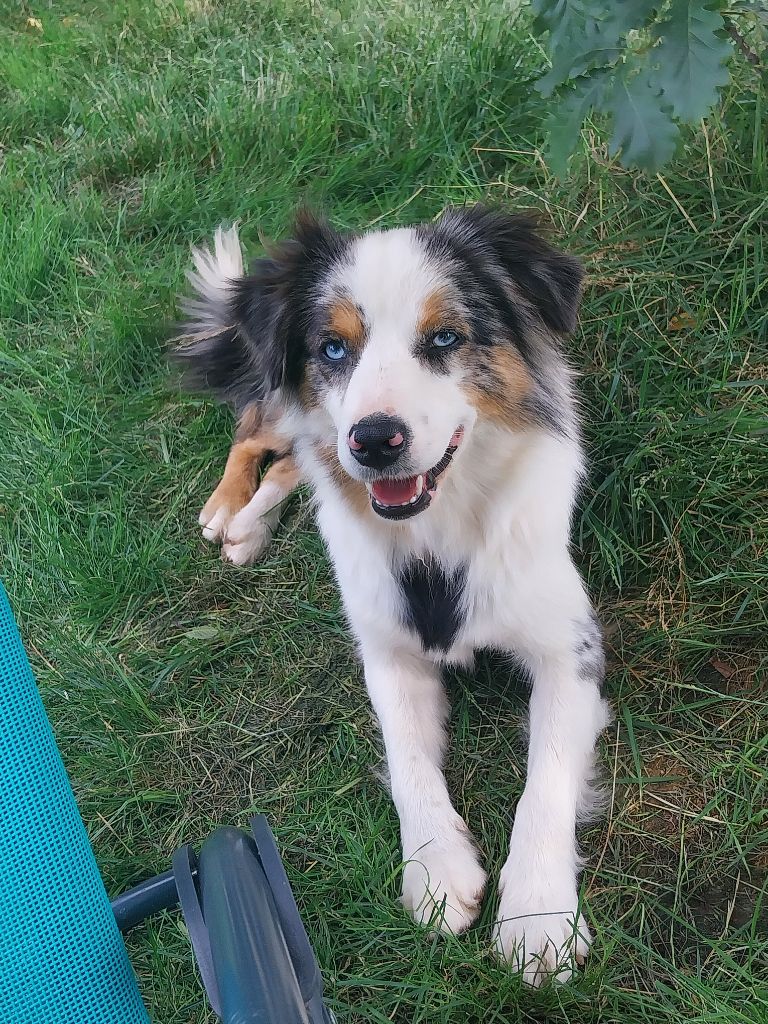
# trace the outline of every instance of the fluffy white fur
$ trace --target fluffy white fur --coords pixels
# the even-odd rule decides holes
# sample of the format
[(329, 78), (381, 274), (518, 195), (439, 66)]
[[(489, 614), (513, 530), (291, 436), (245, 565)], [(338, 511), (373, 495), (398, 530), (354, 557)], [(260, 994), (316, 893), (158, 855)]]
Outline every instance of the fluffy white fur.
[[(432, 264), (410, 228), (367, 235), (357, 242), (331, 284), (342, 288), (363, 312), (371, 333), (348, 383), (331, 391), (323, 409), (309, 414), (286, 402), (282, 424), (317, 501), (317, 517), (362, 657), (367, 687), (383, 733), (394, 800), (400, 820), (404, 867), (402, 901), (417, 920), (457, 933), (471, 925), (478, 913), (487, 877), (468, 827), (453, 807), (442, 770), (448, 711), (440, 670), (445, 663), (469, 665), (477, 648), (492, 647), (511, 654), (531, 677), (530, 738), (526, 786), (514, 816), (508, 856), (500, 877), (500, 898), (493, 938), (498, 952), (534, 986), (548, 976), (565, 979), (588, 950), (591, 936), (579, 908), (576, 826), (581, 807), (588, 805), (595, 741), (609, 718), (597, 677), (585, 670), (581, 647), (594, 622), (591, 606), (569, 552), (570, 518), (584, 466), (580, 441), (574, 429), (565, 437), (534, 427), (523, 430), (503, 427), (478, 415), (455, 373), (435, 374), (412, 354), (411, 343), (420, 306), (441, 281), (440, 267)], [(403, 418), (413, 432), (412, 457), (418, 473), (438, 463), (457, 425), (464, 428), (463, 439), (429, 509), (402, 524), (354, 514), (325, 465), (317, 458), (314, 441), (334, 439), (343, 468), (359, 480), (367, 476), (348, 451), (347, 435), (356, 420), (382, 410)], [(403, 626), (402, 597), (391, 568), (427, 554), (447, 569), (468, 564), (461, 629), (448, 651), (424, 651), (418, 637)], [(259, 492), (228, 529), (229, 557), (261, 549), (282, 495)], [(216, 254), (196, 254), (198, 290), (217, 300), (242, 267), (233, 235), (217, 235)], [(556, 356), (551, 368), (559, 392), (570, 394), (568, 373)], [(566, 411), (568, 422), (576, 422), (572, 403)], [(207, 536), (214, 536), (215, 523), (206, 525)]]
[[(350, 623), (360, 645), (368, 689), (384, 735), (394, 800), (400, 817), (404, 860), (403, 902), (421, 921), (445, 900), (445, 927), (456, 932), (470, 925), (478, 913), (484, 875), (466, 826), (452, 806), (441, 769), (445, 745), (445, 700), (439, 674), (440, 662), (470, 663), (475, 649), (492, 646), (521, 659), (532, 679), (528, 780), (515, 815), (508, 858), (500, 878), (501, 895), (495, 937), (497, 949), (535, 985), (550, 973), (562, 980), (571, 973), (573, 956), (584, 957), (591, 938), (578, 908), (576, 819), (589, 787), (596, 738), (607, 722), (607, 709), (593, 680), (580, 680), (575, 649), (580, 636), (579, 625), (590, 620), (591, 608), (568, 551), (568, 516), (581, 463), (573, 445), (541, 435), (500, 447), (494, 430), (477, 426), (460, 448), (435, 504), (406, 531), (350, 518), (335, 487), (310, 456), (301, 462), (314, 484), (318, 501), (318, 522), (329, 549)], [(421, 552), (427, 548), (449, 565), (472, 559), (464, 600), (468, 614), (452, 649), (443, 657), (423, 653), (418, 639), (402, 629), (399, 592), (389, 570), (393, 550)]]

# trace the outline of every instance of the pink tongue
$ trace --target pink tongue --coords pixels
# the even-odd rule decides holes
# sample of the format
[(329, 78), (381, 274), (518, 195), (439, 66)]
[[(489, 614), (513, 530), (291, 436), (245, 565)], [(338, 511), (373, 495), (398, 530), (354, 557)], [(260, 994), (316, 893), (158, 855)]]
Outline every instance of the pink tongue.
[(371, 490), (376, 500), (383, 505), (394, 505), (406, 503), (416, 495), (417, 485), (417, 476), (404, 479), (394, 480), (381, 479), (371, 484)]

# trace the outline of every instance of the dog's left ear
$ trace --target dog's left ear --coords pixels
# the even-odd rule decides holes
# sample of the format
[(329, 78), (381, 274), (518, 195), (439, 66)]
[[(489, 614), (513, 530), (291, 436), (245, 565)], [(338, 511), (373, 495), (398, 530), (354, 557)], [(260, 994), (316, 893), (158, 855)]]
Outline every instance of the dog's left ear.
[(546, 325), (553, 331), (564, 334), (572, 333), (576, 328), (584, 270), (579, 260), (549, 245), (539, 232), (534, 216), (508, 213), (477, 205), (473, 207), (450, 211), (446, 216), (455, 224), (457, 220), (494, 259), (522, 290), (538, 311)]

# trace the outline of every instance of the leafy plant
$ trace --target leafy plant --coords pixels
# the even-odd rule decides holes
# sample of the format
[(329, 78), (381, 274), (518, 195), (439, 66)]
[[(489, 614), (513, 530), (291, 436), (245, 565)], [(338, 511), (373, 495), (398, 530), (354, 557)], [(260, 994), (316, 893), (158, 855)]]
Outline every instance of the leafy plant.
[[(728, 63), (736, 42), (741, 53), (753, 64), (761, 65), (761, 58), (748, 39), (749, 34), (763, 41), (768, 22), (768, 4), (742, 3), (729, 8), (712, 0), (611, 0), (532, 0), (536, 30), (544, 35), (551, 68), (535, 85), (542, 97), (554, 100), (548, 123), (547, 163), (559, 177), (565, 175), (569, 159), (576, 147), (584, 118), (593, 111), (607, 116), (612, 126), (608, 152), (626, 166), (655, 172), (673, 156), (679, 138), (679, 124), (696, 124), (711, 111), (730, 76)], [(746, 36), (735, 26), (734, 17), (744, 24)]]

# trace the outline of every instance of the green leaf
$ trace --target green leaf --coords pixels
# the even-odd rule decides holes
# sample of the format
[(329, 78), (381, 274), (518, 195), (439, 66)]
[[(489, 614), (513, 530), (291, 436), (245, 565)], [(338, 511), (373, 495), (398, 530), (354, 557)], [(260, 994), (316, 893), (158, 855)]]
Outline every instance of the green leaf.
[(537, 81), (535, 85), (536, 90), (545, 98), (549, 97), (557, 87), (582, 75), (587, 71), (615, 63), (621, 53), (617, 47), (603, 46), (565, 55), (559, 51), (552, 54), (553, 65), (549, 72)]
[(552, 67), (536, 84), (535, 88), (546, 98), (560, 85), (588, 69), (592, 65), (583, 62), (582, 56), (600, 48), (599, 30), (595, 19), (586, 19), (583, 3), (578, 0), (534, 0), (533, 4), (538, 30), (549, 33), (547, 48)]
[(655, 35), (662, 40), (652, 52), (652, 59), (656, 69), (654, 76), (662, 91), (665, 100), (671, 107), (676, 117), (685, 122), (696, 123), (718, 102), (718, 90), (729, 82), (729, 73), (724, 63), (732, 53), (731, 43), (720, 34), (724, 27), (723, 18), (717, 10), (713, 10), (711, 0), (673, 0), (670, 9), (670, 18), (657, 27)]
[(534, 14), (537, 30), (542, 31), (550, 31), (576, 10), (581, 10), (581, 3), (575, 0), (531, 0), (531, 7)]
[(658, 86), (653, 83), (646, 69), (627, 78), (626, 71), (631, 70), (630, 65), (625, 65), (625, 74), (616, 76), (609, 102), (609, 110), (613, 117), (613, 132), (609, 150), (612, 156), (621, 150), (621, 163), (628, 167), (636, 167), (654, 173), (674, 155), (679, 132), (678, 128), (667, 110), (663, 108)]
[(616, 0), (609, 6), (600, 0), (533, 0), (537, 26), (540, 31), (549, 33), (547, 48), (552, 67), (536, 84), (537, 91), (546, 98), (561, 85), (593, 69), (615, 64), (621, 54), (618, 42), (629, 30), (643, 26), (659, 0)]
[(215, 627), (208, 625), (201, 625), (185, 631), (183, 635), (187, 638), (201, 640), (211, 640), (219, 636), (219, 630)]
[(602, 30), (607, 38), (612, 38), (617, 41), (631, 30), (644, 27), (650, 17), (661, 5), (659, 0), (614, 0), (609, 5), (602, 0), (591, 0), (587, 7), (594, 11), (594, 17), (600, 20)]
[(601, 106), (608, 75), (605, 71), (576, 81), (575, 86), (559, 96), (546, 122), (547, 142), (544, 155), (547, 165), (555, 176), (562, 179), (566, 176), (569, 159), (577, 146), (582, 125), (585, 117), (591, 108)]

